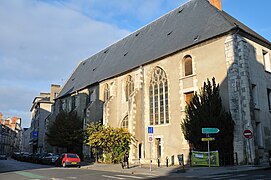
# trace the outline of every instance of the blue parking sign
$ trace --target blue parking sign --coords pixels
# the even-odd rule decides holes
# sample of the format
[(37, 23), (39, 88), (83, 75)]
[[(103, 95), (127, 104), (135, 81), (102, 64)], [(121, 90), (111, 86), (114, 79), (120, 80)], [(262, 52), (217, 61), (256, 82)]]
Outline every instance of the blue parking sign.
[(152, 126), (148, 126), (148, 134), (153, 134), (153, 127)]
[(33, 134), (33, 138), (37, 138), (38, 136), (38, 131), (34, 131)]

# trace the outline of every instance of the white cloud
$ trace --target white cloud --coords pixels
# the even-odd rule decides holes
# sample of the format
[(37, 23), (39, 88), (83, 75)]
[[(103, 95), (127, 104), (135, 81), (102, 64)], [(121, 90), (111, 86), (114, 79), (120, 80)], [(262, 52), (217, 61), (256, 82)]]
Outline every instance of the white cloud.
[(119, 27), (129, 28), (130, 29), (135, 30), (166, 13), (171, 10), (183, 4), (189, 0), (169, 0), (171, 1), (165, 0), (110, 0), (112, 1), (104, 0), (76, 0), (62, 1), (60, 0), (59, 3), (75, 11), (81, 12), (85, 15), (95, 19), (116, 24)]
[(35, 96), (38, 96), (40, 91), (49, 90), (51, 83), (59, 82), (66, 79), (74, 69), (78, 63), (98, 51), (102, 49), (128, 34), (129, 30), (121, 29), (116, 26), (94, 20), (78, 12), (61, 5), (49, 4), (42, 1), (26, 0), (18, 0), (14, 1), (6, 0), (2, 0), (0, 7), (0, 20), (1, 24), (0, 29), (0, 66), (1, 70), (0, 83), (0, 111), (9, 116), (13, 113), (19, 113), (13, 116), (22, 115), (29, 119), (29, 108)]

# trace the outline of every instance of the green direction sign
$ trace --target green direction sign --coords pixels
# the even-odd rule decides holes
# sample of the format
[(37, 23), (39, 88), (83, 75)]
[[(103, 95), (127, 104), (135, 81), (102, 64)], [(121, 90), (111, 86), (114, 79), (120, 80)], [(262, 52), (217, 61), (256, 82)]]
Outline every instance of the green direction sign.
[(202, 134), (215, 134), (219, 132), (220, 130), (217, 128), (202, 128)]

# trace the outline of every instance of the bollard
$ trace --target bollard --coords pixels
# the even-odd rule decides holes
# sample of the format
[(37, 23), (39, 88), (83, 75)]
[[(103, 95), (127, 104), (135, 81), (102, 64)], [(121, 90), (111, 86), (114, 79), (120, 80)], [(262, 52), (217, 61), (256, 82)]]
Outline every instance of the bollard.
[(167, 155), (166, 158), (166, 167), (168, 167), (169, 159)]
[(171, 158), (171, 165), (174, 166), (174, 155), (172, 155)]
[(158, 157), (157, 161), (158, 163), (158, 167), (160, 167), (160, 159)]

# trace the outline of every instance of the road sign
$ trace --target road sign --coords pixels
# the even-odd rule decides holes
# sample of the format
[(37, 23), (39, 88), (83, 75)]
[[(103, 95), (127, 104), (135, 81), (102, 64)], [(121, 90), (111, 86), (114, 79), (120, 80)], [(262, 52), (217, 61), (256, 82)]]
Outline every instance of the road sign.
[(206, 138), (201, 138), (202, 141), (214, 141), (216, 139), (213, 137), (210, 137)]
[(33, 131), (33, 138), (37, 138), (38, 136), (38, 131)]
[(245, 138), (250, 139), (253, 137), (253, 134), (251, 130), (247, 129), (243, 131), (243, 134)]
[(215, 134), (219, 132), (220, 130), (217, 128), (202, 128), (202, 134)]
[(153, 134), (148, 134), (148, 142), (151, 143), (155, 140), (154, 139)]
[(148, 126), (148, 134), (153, 134), (154, 131), (152, 126)]

